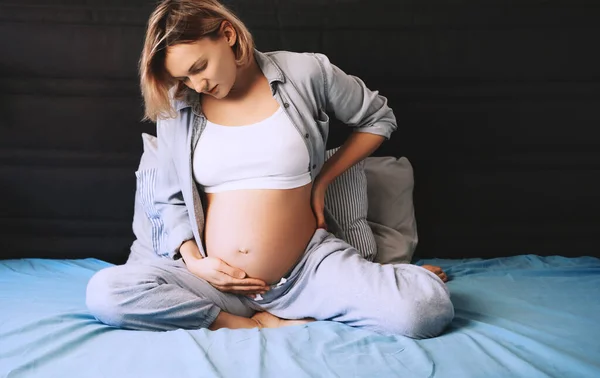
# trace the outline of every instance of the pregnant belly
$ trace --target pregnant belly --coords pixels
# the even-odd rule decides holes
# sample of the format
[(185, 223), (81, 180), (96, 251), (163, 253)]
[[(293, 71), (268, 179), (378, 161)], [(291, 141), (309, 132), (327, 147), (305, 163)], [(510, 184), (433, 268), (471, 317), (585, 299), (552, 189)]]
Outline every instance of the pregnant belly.
[(277, 283), (295, 264), (299, 260), (316, 229), (316, 220), (310, 204), (312, 186), (309, 184), (303, 187), (286, 190), (238, 190), (219, 193), (209, 193), (204, 234), (207, 254), (220, 259), (230, 265), (244, 270), (249, 277), (262, 279), (269, 284)]

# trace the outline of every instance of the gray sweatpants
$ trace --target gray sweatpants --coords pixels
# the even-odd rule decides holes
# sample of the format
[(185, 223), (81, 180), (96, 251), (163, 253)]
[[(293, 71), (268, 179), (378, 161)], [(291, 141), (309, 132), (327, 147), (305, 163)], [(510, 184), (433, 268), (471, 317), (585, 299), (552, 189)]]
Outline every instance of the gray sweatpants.
[(87, 306), (95, 317), (106, 324), (128, 329), (149, 330), (196, 329), (209, 327), (221, 310), (240, 316), (250, 317), (257, 311), (267, 311), (281, 318), (296, 319), (310, 317), (320, 320), (336, 321), (386, 334), (402, 335), (415, 338), (438, 336), (454, 317), (454, 311), (447, 287), (436, 275), (421, 267), (409, 264), (382, 265), (365, 260), (356, 249), (322, 229), (318, 229), (310, 241), (302, 258), (285, 279), (262, 296), (255, 299), (221, 292), (188, 271), (183, 262), (158, 257), (141, 259), (101, 270), (92, 277), (87, 286)]

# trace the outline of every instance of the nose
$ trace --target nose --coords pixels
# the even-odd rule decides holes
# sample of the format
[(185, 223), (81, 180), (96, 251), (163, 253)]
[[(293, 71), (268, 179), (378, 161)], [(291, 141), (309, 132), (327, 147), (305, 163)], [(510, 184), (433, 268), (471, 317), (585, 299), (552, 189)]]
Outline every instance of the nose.
[(192, 85), (191, 85), (194, 90), (198, 93), (200, 93), (206, 89), (207, 85), (206, 80), (199, 78), (190, 77), (190, 81)]

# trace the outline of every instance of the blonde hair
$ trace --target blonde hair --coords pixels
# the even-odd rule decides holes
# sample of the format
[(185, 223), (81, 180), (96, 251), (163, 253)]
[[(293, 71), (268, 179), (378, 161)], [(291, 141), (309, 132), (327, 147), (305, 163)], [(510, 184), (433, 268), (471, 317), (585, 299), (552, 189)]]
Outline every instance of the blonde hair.
[(237, 64), (241, 66), (249, 63), (253, 57), (254, 44), (252, 36), (242, 21), (224, 6), (215, 0), (164, 0), (157, 7), (149, 18), (143, 49), (139, 64), (140, 84), (145, 106), (144, 120), (155, 121), (159, 118), (175, 117), (176, 113), (172, 106), (169, 91), (174, 87), (173, 99), (184, 99), (190, 90), (185, 84), (173, 78), (167, 71), (165, 67), (166, 48), (178, 44), (191, 43), (206, 37), (215, 40), (220, 36), (220, 28), (223, 21), (228, 21), (236, 31), (237, 36), (235, 44), (232, 46)]

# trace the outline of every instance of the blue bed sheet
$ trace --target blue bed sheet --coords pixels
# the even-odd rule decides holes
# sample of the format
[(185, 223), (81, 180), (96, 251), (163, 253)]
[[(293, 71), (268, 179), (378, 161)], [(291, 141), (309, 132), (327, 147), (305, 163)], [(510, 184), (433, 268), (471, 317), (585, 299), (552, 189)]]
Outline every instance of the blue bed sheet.
[(0, 377), (180, 377), (536, 377), (600, 377), (600, 259), (588, 257), (572, 258), (523, 255), (489, 260), (430, 260), (418, 262), (443, 266), (452, 280), (448, 283), (456, 310), (455, 320), (442, 336), (426, 340), (384, 336), (330, 322), (316, 322), (301, 326), (259, 330), (179, 330), (168, 332), (125, 331), (102, 325), (89, 314), (85, 306), (85, 285), (93, 273), (110, 265), (98, 260), (56, 260), (28, 259), (0, 261)]

